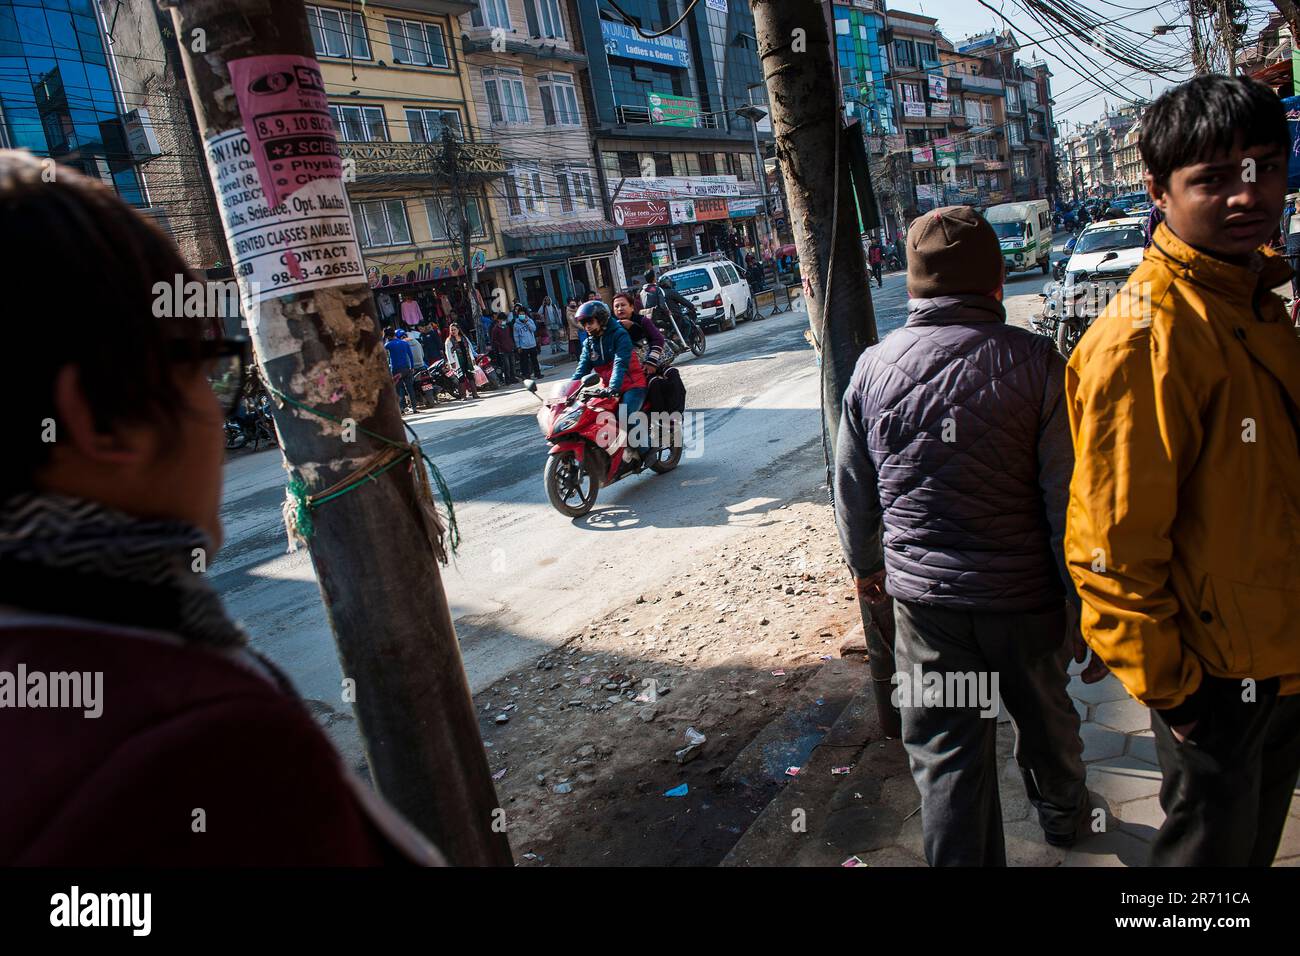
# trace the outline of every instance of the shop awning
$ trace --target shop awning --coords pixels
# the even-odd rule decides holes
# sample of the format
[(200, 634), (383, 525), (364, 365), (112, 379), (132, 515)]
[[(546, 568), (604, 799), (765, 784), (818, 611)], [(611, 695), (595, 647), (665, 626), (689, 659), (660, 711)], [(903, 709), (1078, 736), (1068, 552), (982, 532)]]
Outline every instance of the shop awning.
[(533, 261), (526, 257), (508, 257), (499, 259), (489, 260), (479, 267), (479, 271), (493, 270), (499, 268), (507, 268), (528, 263)]
[(506, 253), (520, 254), (559, 251), (574, 247), (618, 244), (627, 242), (626, 230), (606, 220), (581, 220), (569, 223), (551, 223), (520, 226), (502, 230)]

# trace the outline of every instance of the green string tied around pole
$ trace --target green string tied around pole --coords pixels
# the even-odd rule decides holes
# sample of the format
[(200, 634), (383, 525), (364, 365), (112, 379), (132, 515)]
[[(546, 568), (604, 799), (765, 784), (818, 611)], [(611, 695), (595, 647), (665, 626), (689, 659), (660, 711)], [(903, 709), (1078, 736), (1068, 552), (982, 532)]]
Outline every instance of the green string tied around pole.
[[(398, 442), (356, 425), (359, 431), (386, 446), (368, 458), (353, 472), (327, 488), (311, 494), (305, 480), (295, 473), (287, 483), (283, 513), (291, 551), (295, 550), (298, 543), (308, 541), (314, 533), (313, 514), (319, 507), (352, 491), (404, 462), (409, 462), (415, 474), (417, 504), (428, 539), (438, 561), (443, 564), (448, 563), (443, 537), (449, 537), (452, 554), (457, 552), (461, 539), (450, 490), (440, 471), (420, 446), (418, 438), (408, 425), (403, 424), (412, 437), (409, 443)], [(342, 426), (342, 420), (293, 398), (268, 384), (268, 390), (286, 404)], [(435, 485), (447, 511), (447, 521), (445, 526), (434, 502), (433, 491)]]

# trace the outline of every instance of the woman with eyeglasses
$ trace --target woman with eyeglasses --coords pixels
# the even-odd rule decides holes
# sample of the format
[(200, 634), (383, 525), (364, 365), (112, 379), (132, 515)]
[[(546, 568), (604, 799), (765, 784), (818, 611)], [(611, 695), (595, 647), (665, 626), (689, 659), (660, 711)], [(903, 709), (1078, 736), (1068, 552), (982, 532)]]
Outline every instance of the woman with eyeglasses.
[(224, 608), (205, 573), (220, 545), (224, 418), (243, 390), (246, 345), (223, 337), (220, 320), (189, 317), (170, 291), (199, 280), (163, 232), (98, 182), (59, 166), (52, 179), (44, 162), (23, 151), (0, 150), (0, 262), (37, 288), (68, 288), (68, 263), (76, 263), (75, 295), (94, 307), (97, 318), (52, 349), (31, 350), (0, 375), (0, 398), (10, 426), (0, 487), (0, 762), (4, 775), (0, 865), (363, 865), (441, 862), (440, 855), (349, 772), (281, 671), (250, 648), (248, 635)]

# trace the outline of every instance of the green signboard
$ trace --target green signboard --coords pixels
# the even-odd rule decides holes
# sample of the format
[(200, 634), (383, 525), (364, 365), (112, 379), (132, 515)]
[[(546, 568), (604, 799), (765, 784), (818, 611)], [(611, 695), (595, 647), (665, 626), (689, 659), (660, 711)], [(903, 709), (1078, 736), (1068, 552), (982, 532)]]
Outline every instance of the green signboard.
[(651, 92), (647, 94), (647, 98), (651, 122), (655, 124), (694, 127), (698, 126), (699, 105), (696, 98)]

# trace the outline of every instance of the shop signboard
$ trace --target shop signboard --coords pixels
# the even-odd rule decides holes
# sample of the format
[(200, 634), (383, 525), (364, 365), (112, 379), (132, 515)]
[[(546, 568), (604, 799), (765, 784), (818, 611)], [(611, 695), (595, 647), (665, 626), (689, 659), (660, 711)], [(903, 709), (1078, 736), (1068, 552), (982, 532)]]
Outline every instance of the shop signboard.
[(946, 102), (948, 99), (948, 81), (947, 77), (942, 75), (932, 73), (928, 75), (928, 86), (930, 99), (936, 101), (942, 101)]
[[(464, 275), (464, 268), (458, 256), (450, 255), (412, 260), (408, 259), (389, 262), (367, 260), (366, 278), (371, 288), (379, 288), (440, 280)], [(472, 251), (471, 260), (473, 268), (480, 269), (486, 262), (486, 250), (478, 247)]]
[(761, 199), (742, 198), (727, 200), (729, 218), (744, 218), (757, 216), (762, 208)]
[(950, 138), (941, 138), (934, 141), (936, 156), (936, 161), (942, 165), (947, 165), (949, 166), (957, 164), (957, 147)]
[(615, 223), (622, 228), (641, 228), (668, 225), (670, 216), (668, 204), (663, 201), (651, 199), (620, 199), (613, 204), (613, 214)]
[(912, 148), (911, 153), (913, 163), (920, 164), (928, 164), (934, 162), (933, 148), (929, 147), (922, 147), (920, 148)]
[(674, 200), (670, 202), (671, 221), (675, 224), (684, 223), (691, 223), (696, 221), (695, 204), (693, 200)]
[(706, 6), (710, 9), (724, 13), (728, 13), (728, 4), (727, 0), (706, 0)]
[(734, 175), (720, 176), (678, 177), (634, 177), (624, 178), (615, 185), (619, 199), (657, 199), (740, 196), (747, 188), (752, 190), (752, 184), (740, 184)]
[(652, 92), (647, 94), (647, 100), (651, 124), (680, 126), (693, 128), (698, 126), (699, 106), (698, 100), (691, 97)]
[(721, 198), (698, 198), (693, 201), (696, 220), (700, 222), (724, 219), (728, 218), (728, 200)]
[(675, 36), (664, 36), (653, 38), (642, 37), (629, 25), (601, 19), (601, 31), (607, 56), (643, 61), (674, 67), (687, 68), (690, 62), (689, 46), (685, 40)]
[(904, 101), (902, 105), (903, 107), (903, 115), (909, 118), (922, 117), (926, 117), (926, 106), (924, 102)]

